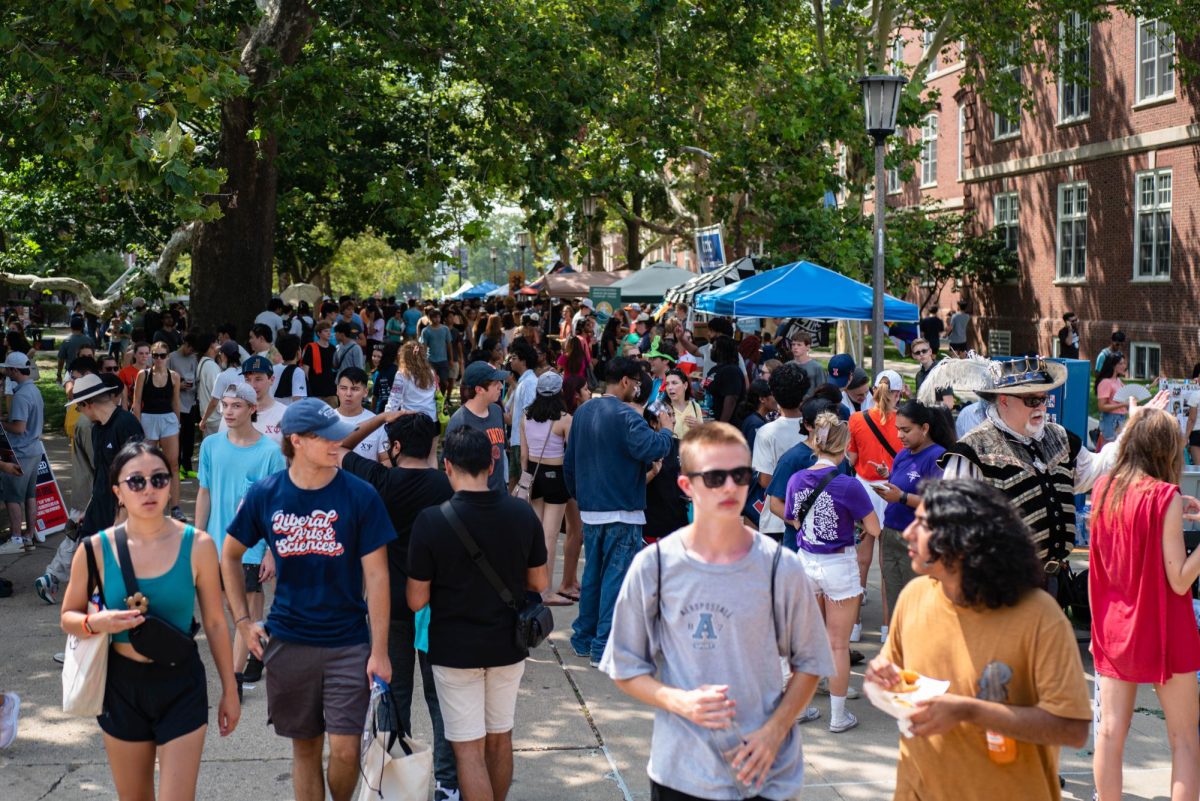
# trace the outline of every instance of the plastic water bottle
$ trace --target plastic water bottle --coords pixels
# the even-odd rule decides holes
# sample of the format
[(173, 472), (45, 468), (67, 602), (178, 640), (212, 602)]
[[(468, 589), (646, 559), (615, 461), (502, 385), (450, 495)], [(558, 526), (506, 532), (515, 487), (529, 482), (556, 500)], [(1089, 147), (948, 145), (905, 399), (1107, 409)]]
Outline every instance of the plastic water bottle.
[(709, 729), (710, 738), (724, 762), (740, 799), (751, 799), (757, 794), (753, 787), (739, 780), (738, 775), (740, 768), (734, 767), (732, 762), (739, 748), (744, 745), (746, 741), (736, 719), (723, 729)]

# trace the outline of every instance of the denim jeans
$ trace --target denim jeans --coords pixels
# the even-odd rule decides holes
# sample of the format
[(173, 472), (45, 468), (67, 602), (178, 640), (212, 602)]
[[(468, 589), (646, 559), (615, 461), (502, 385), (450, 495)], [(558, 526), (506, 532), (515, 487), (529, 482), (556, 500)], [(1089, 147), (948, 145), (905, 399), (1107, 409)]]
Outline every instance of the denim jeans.
[(397, 700), (400, 718), (406, 732), (411, 733), (411, 716), (414, 670), (418, 661), (421, 673), (424, 696), (432, 724), (434, 740), (433, 745), (435, 778), (442, 787), (449, 789), (458, 789), (458, 783), (455, 759), (449, 742), (445, 739), (443, 721), (431, 667), (426, 653), (416, 651), (414, 647), (414, 622), (410, 620), (391, 620), (389, 631), (388, 650), (393, 673), (391, 687)]
[(630, 564), (642, 545), (642, 526), (619, 523), (592, 525), (584, 523), (583, 533), (586, 562), (581, 584), (578, 617), (574, 623), (571, 644), (576, 654), (589, 654), (592, 661), (599, 661), (604, 651), (611, 628), (614, 606)]

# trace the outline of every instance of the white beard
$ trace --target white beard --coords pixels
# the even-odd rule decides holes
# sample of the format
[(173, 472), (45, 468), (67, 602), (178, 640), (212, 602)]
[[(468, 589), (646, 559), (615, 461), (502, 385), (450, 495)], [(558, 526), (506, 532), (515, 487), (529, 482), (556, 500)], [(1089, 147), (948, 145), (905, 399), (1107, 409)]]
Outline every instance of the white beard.
[(1036, 424), (1031, 422), (1024, 426), (1026, 435), (1034, 439), (1038, 439), (1044, 430), (1046, 422), (1046, 418), (1042, 418), (1042, 420)]

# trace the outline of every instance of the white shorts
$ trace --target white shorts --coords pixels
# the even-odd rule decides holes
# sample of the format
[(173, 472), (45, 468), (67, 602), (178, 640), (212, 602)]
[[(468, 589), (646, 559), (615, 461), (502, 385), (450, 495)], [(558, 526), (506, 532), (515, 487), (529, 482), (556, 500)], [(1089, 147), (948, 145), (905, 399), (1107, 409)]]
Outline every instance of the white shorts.
[(446, 741), (464, 742), (482, 739), (487, 734), (500, 734), (513, 730), (517, 695), (525, 667), (525, 661), (501, 667), (460, 669), (433, 665), (432, 669), (443, 720)]
[(147, 440), (159, 441), (167, 437), (178, 435), (180, 431), (180, 423), (176, 414), (172, 413), (159, 414), (141, 413), (141, 423)]
[(815, 554), (802, 550), (798, 552), (809, 580), (814, 584), (819, 594), (824, 594), (830, 601), (844, 601), (863, 594), (855, 548), (848, 548), (841, 553), (829, 554)]

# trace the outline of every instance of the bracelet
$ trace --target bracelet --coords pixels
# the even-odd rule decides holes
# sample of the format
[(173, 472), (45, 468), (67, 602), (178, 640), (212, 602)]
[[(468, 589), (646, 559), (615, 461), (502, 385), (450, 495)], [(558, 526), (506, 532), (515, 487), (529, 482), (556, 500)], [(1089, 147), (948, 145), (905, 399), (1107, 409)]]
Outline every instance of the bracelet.
[(85, 614), (82, 624), (83, 630), (90, 636), (94, 636), (98, 633), (92, 629), (89, 623), (90, 614)]
[(909, 495), (906, 491), (902, 491), (901, 503), (908, 506), (908, 501)]
[(247, 614), (242, 616), (234, 621), (235, 628), (241, 622), (245, 620), (250, 620), (250, 616)]

